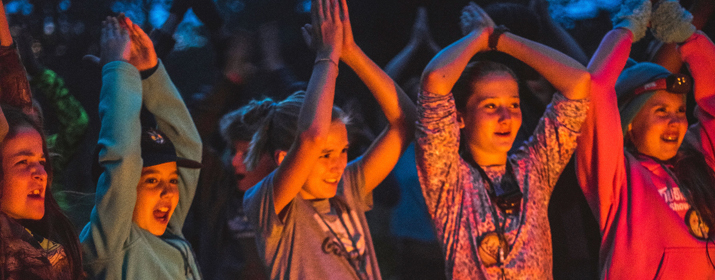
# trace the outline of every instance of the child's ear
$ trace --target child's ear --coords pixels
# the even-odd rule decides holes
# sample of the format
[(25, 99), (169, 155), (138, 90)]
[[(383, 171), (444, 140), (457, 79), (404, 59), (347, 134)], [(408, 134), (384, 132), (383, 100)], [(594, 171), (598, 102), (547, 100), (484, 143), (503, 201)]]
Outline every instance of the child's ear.
[(456, 115), (457, 117), (457, 122), (460, 129), (464, 128), (465, 126), (462, 115), (461, 111), (460, 113), (458, 110)]
[(282, 162), (287, 153), (286, 151), (276, 150), (274, 153), (274, 161), (276, 164), (276, 166), (279, 166)]

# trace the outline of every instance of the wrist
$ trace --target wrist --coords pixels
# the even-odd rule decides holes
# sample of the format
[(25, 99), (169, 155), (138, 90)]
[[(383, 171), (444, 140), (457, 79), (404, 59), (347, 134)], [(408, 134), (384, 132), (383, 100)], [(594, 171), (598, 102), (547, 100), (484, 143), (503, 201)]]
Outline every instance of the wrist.
[(318, 51), (316, 55), (316, 61), (321, 60), (329, 60), (333, 61), (337, 63), (340, 59), (340, 52), (337, 52), (333, 50), (330, 50), (326, 51)]
[(497, 51), (497, 48), (499, 40), (502, 36), (504, 33), (509, 32), (509, 30), (506, 26), (500, 25), (494, 27), (488, 37), (488, 50), (495, 51)]

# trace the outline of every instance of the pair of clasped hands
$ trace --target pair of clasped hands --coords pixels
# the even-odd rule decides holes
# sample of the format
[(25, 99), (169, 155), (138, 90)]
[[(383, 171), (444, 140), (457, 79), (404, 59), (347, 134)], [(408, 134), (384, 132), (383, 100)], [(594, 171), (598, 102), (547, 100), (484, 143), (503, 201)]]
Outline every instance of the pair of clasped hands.
[(154, 68), (158, 64), (158, 59), (152, 42), (148, 35), (138, 26), (122, 13), (115, 17), (108, 17), (102, 23), (102, 31), (100, 41), (101, 58), (90, 55), (85, 56), (84, 59), (99, 64), (101, 67), (110, 62), (117, 61), (125, 61), (136, 67), (140, 72)]
[(337, 63), (341, 59), (348, 59), (358, 48), (354, 40), (346, 0), (313, 0), (311, 4), (311, 18), (312, 24), (307, 24), (301, 28), (304, 40), (308, 46), (316, 52), (316, 60), (327, 59)]

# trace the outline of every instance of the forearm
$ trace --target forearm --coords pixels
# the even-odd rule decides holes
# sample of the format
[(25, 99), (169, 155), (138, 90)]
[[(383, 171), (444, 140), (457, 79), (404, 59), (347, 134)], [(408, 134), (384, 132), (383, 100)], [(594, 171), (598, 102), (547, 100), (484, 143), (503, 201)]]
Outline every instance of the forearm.
[(508, 54), (520, 60), (533, 68), (566, 97), (573, 100), (588, 98), (590, 90), (590, 76), (585, 67), (575, 60), (558, 51), (544, 45), (522, 38), (511, 33), (507, 32), (498, 39), (497, 50)]
[(423, 73), (422, 78), (422, 89), (429, 92), (443, 95), (448, 94), (473, 56), (479, 52), (487, 49), (488, 37), (492, 30), (482, 30), (475, 30), (471, 32), (466, 36), (445, 48), (434, 57), (429, 63)]
[(5, 11), (4, 5), (1, 1), (0, 4), (0, 46), (9, 46), (13, 44), (13, 40), (11, 35), (7, 18)]
[[(200, 136), (180, 95), (171, 81), (161, 62), (159, 67), (154, 74), (142, 82), (144, 105), (156, 118), (159, 129), (167, 135), (174, 145), (177, 156), (201, 162), (202, 149)], [(174, 229), (181, 230), (185, 218), (191, 205), (198, 181), (199, 169), (179, 168), (180, 182), (180, 198), (179, 203), (170, 222), (170, 226)]]
[(396, 81), (400, 80), (403, 76), (405, 70), (416, 53), (418, 49), (415, 44), (410, 43), (398, 53), (395, 57), (391, 59), (385, 67), (384, 70), (392, 79)]
[[(338, 74), (338, 66), (329, 61), (322, 60), (315, 64), (307, 88), (303, 105), (298, 116), (298, 133), (310, 135), (315, 138), (323, 138), (327, 136), (332, 116), (332, 109), (334, 98), (335, 84)], [(338, 60), (333, 61), (338, 62)]]
[(140, 146), (140, 132), (139, 113), (141, 109), (142, 99), (139, 72), (130, 64), (123, 62), (111, 62), (103, 67), (102, 89), (100, 95), (99, 115), (102, 126), (99, 135), (99, 162), (104, 170), (97, 183), (96, 204), (90, 218), (92, 231), (94, 241), (104, 243), (96, 249), (108, 252), (115, 252), (121, 249), (124, 245), (131, 229), (133, 211), (136, 201), (136, 186), (140, 177), (142, 165)]
[(702, 108), (707, 108), (710, 114), (715, 115), (711, 108), (715, 109), (715, 105), (711, 105), (715, 94), (715, 82), (712, 78), (715, 73), (715, 45), (703, 32), (697, 31), (678, 49), (685, 63), (687, 63), (694, 81), (694, 86), (693, 88), (697, 104)]
[(622, 28), (617, 28), (607, 33), (602, 40), (599, 46), (588, 65), (588, 70), (591, 75), (592, 80), (594, 84), (592, 95), (600, 94), (608, 94), (613, 89), (620, 74), (628, 59), (633, 41), (633, 35), (628, 29)]
[(330, 129), (331, 124), (333, 100), (336, 79), (338, 72), (337, 66), (331, 62), (325, 61), (320, 61), (314, 67), (313, 71), (298, 118), (298, 135), (291, 147), (279, 165), (274, 177), (273, 195), (275, 212), (279, 214), (299, 193), (318, 159)]
[[(356, 47), (351, 56), (344, 60), (348, 66), (352, 68), (373, 94), (386, 117), (391, 126), (401, 126), (412, 125), (416, 119), (416, 108), (409, 98), (395, 82), (358, 47)], [(414, 130), (410, 130), (411, 135)]]

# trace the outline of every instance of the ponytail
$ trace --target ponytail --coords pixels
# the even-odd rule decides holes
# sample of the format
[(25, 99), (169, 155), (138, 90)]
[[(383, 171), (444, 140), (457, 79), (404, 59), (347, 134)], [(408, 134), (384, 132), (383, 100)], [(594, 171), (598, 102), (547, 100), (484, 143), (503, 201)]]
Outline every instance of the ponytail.
[[(304, 101), (305, 91), (299, 91), (294, 93), (282, 101), (277, 103), (269, 98), (259, 101), (252, 101), (245, 106), (246, 110), (243, 119), (248, 122), (261, 123), (257, 127), (249, 145), (249, 149), (244, 162), (249, 171), (255, 169), (258, 165), (262, 156), (266, 154), (272, 155), (276, 150), (288, 151), (297, 137), (297, 124), (300, 111)], [(332, 110), (332, 121), (339, 120), (347, 125), (350, 118), (344, 111), (334, 106)], [(260, 122), (256, 122), (255, 119), (260, 119)]]

